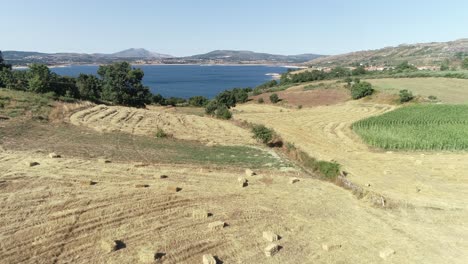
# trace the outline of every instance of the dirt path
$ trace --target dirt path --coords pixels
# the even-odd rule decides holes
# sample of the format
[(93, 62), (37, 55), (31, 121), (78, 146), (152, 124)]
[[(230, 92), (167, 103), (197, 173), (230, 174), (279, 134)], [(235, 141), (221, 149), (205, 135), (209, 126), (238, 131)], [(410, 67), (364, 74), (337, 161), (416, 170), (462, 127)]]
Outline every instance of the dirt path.
[[(357, 200), (347, 191), (328, 183), (306, 178), (295, 184), (288, 184), (289, 177), (298, 175), (272, 171), (266, 175), (249, 177), (249, 187), (239, 188), (237, 181), (238, 173), (226, 171), (209, 171), (189, 166), (137, 166), (127, 163), (100, 163), (96, 161), (66, 158), (52, 159), (43, 154), (27, 152), (1, 152), (0, 157), (0, 256), (2, 263), (137, 263), (142, 249), (165, 254), (163, 263), (201, 263), (202, 254), (210, 253), (227, 263), (381, 263), (379, 252), (387, 247), (396, 251), (385, 263), (464, 263), (468, 256), (463, 238), (468, 230), (459, 228), (461, 224), (461, 211), (437, 211), (425, 209), (384, 210), (371, 207)], [(279, 243), (283, 248), (272, 258), (265, 257), (263, 250), (269, 243), (262, 238), (262, 232), (270, 230), (282, 236)], [(127, 247), (111, 253), (103, 251), (100, 245), (102, 241), (117, 240), (123, 240)], [(193, 209), (204, 209), (213, 214), (210, 218), (196, 220), (191, 217)], [(229, 225), (218, 231), (210, 231), (207, 224), (220, 220)], [(327, 252), (320, 247), (322, 243), (343, 245), (338, 249)], [(177, 193), (166, 190), (169, 185), (183, 188)], [(37, 161), (41, 165), (30, 167), (25, 165), (25, 161)], [(97, 181), (96, 185), (88, 185), (81, 182), (90, 180)], [(148, 184), (149, 188), (136, 188), (134, 184)], [(168, 179), (158, 179), (161, 174), (169, 175)], [(270, 181), (260, 180), (266, 176)]]

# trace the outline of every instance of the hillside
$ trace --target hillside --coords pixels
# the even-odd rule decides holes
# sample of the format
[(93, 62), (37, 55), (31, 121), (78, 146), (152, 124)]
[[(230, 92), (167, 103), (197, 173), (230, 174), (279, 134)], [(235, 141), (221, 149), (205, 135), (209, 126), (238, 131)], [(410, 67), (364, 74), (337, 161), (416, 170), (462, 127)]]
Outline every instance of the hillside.
[(173, 56), (165, 54), (155, 53), (157, 52), (152, 52), (142, 48), (134, 49), (136, 48), (131, 48), (126, 50), (125, 50), (108, 55), (107, 56), (119, 58), (169, 58), (173, 57)]
[(269, 62), (273, 63), (277, 62), (284, 63), (301, 63), (309, 61), (318, 58), (322, 57), (324, 55), (312, 54), (288, 55), (280, 55), (264, 53), (260, 53), (249, 51), (223, 50), (217, 50), (204, 54), (195, 55), (183, 58), (187, 60), (204, 61), (214, 61), (237, 62)]
[(22, 51), (3, 51), (3, 56), (6, 61), (14, 65), (26, 65), (32, 63), (40, 63), (48, 65), (73, 64), (105, 64), (125, 60), (130, 62), (138, 60), (158, 60), (173, 57), (170, 55), (162, 54), (142, 49), (136, 49), (133, 48), (110, 54), (95, 53), (91, 54), (81, 53), (46, 53)]
[(401, 62), (406, 60), (415, 65), (420, 66), (440, 65), (443, 60), (448, 59), (455, 62), (468, 54), (468, 39), (460, 39), (455, 41), (445, 42), (438, 42), (411, 44), (403, 44), (396, 47), (386, 47), (381, 49), (360, 51), (344, 54), (318, 58), (310, 61), (307, 65), (318, 66), (349, 66), (357, 63), (364, 64), (384, 66), (394, 66)]

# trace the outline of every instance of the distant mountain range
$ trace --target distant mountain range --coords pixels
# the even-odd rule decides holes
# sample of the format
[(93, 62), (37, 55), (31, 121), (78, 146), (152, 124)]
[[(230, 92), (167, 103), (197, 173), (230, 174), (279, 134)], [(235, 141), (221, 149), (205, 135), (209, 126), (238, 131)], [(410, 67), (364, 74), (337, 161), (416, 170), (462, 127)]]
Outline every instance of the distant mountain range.
[(106, 56), (118, 58), (160, 58), (158, 59), (167, 58), (172, 58), (173, 56), (165, 54), (155, 53), (157, 52), (152, 52), (142, 48), (134, 49), (136, 48), (132, 48), (125, 50), (104, 56)]
[(314, 54), (288, 55), (278, 55), (248, 51), (218, 50), (203, 54), (185, 57), (175, 57), (170, 55), (153, 52), (140, 48), (138, 49), (133, 48), (110, 54), (105, 54), (97, 53), (93, 54), (75, 53), (47, 53), (20, 51), (3, 51), (4, 59), (9, 63), (21, 66), (33, 63), (41, 63), (49, 65), (84, 64), (105, 64), (117, 61), (126, 61), (139, 64), (258, 64), (294, 64), (303, 63), (322, 56)]
[(309, 61), (323, 56), (324, 55), (311, 54), (289, 55), (279, 55), (264, 53), (260, 53), (249, 51), (220, 50), (216, 50), (208, 53), (186, 57), (182, 59), (197, 61), (217, 61), (245, 63), (256, 62), (283, 63), (301, 63)]
[(329, 67), (336, 66), (346, 66), (360, 64), (365, 64), (377, 66), (394, 66), (404, 61), (406, 61), (417, 66), (429, 66), (440, 65), (446, 58), (452, 62), (460, 61), (461, 58), (468, 56), (468, 39), (460, 39), (455, 41), (445, 42), (417, 43), (418, 44), (404, 44), (394, 47), (387, 47), (375, 50), (367, 50), (332, 56), (323, 57), (311, 60), (306, 64), (313, 66), (325, 66)]
[(126, 61), (136, 64), (277, 64), (290, 64), (323, 67), (346, 66), (361, 64), (375, 66), (394, 66), (403, 61), (407, 61), (417, 66), (438, 66), (445, 60), (449, 59), (452, 65), (460, 62), (461, 58), (468, 57), (468, 38), (454, 41), (411, 44), (404, 44), (394, 47), (387, 47), (382, 49), (353, 52), (341, 55), (327, 56), (315, 54), (285, 55), (279, 55), (247, 51), (225, 50), (216, 50), (208, 53), (184, 57), (176, 57), (169, 55), (152, 52), (141, 48), (137, 49), (133, 48), (110, 54), (54, 53), (48, 53), (17, 51), (3, 51), (4, 60), (14, 65), (26, 65), (32, 63), (41, 63), (49, 65), (92, 64), (105, 64), (120, 61)]

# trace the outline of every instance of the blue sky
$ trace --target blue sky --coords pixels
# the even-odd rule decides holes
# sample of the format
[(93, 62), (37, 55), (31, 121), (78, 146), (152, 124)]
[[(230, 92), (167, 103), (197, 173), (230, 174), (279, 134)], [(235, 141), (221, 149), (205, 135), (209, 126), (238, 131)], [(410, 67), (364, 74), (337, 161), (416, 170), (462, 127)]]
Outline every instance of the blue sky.
[(152, 0), (114, 1), (96, 0), (0, 0), (0, 50), (21, 50), (51, 52), (95, 52), (110, 53), (133, 47), (179, 56), (203, 53), (217, 49), (249, 50), (280, 54), (296, 54), (305, 53), (334, 54), (367, 49), (373, 49), (407, 43), (445, 41), (468, 37), (468, 0), (433, 1), (429, 0), (394, 0), (390, 1), (368, 0), (341, 1), (271, 0), (226, 0)]

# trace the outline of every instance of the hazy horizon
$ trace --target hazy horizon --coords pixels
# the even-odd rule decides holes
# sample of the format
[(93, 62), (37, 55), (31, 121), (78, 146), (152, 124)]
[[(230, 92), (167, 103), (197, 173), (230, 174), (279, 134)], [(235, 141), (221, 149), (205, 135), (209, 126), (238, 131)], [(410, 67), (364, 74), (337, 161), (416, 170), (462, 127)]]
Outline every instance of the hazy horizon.
[(291, 55), (310, 53), (328, 55), (340, 54), (354, 51), (375, 49), (403, 44), (450, 41), (467, 37), (464, 25), (468, 24), (468, 18), (462, 11), (468, 9), (468, 2), (458, 0), (434, 3), (425, 1), (404, 2), (400, 0), (389, 3), (383, 3), (372, 1), (332, 1), (316, 3), (309, 1), (279, 1), (257, 2), (240, 0), (233, 3), (206, 0), (194, 2), (176, 1), (170, 3), (159, 1), (116, 1), (111, 4), (87, 0), (78, 2), (67, 2), (55, 0), (37, 2), (22, 0), (14, 2), (1, 0), (4, 20), (12, 23), (1, 23), (2, 41), (0, 50), (35, 51), (49, 53), (74, 52), (79, 53), (113, 53), (132, 48), (143, 48), (154, 52), (178, 56), (185, 56), (205, 53), (215, 50), (246, 50), (264, 53)]

